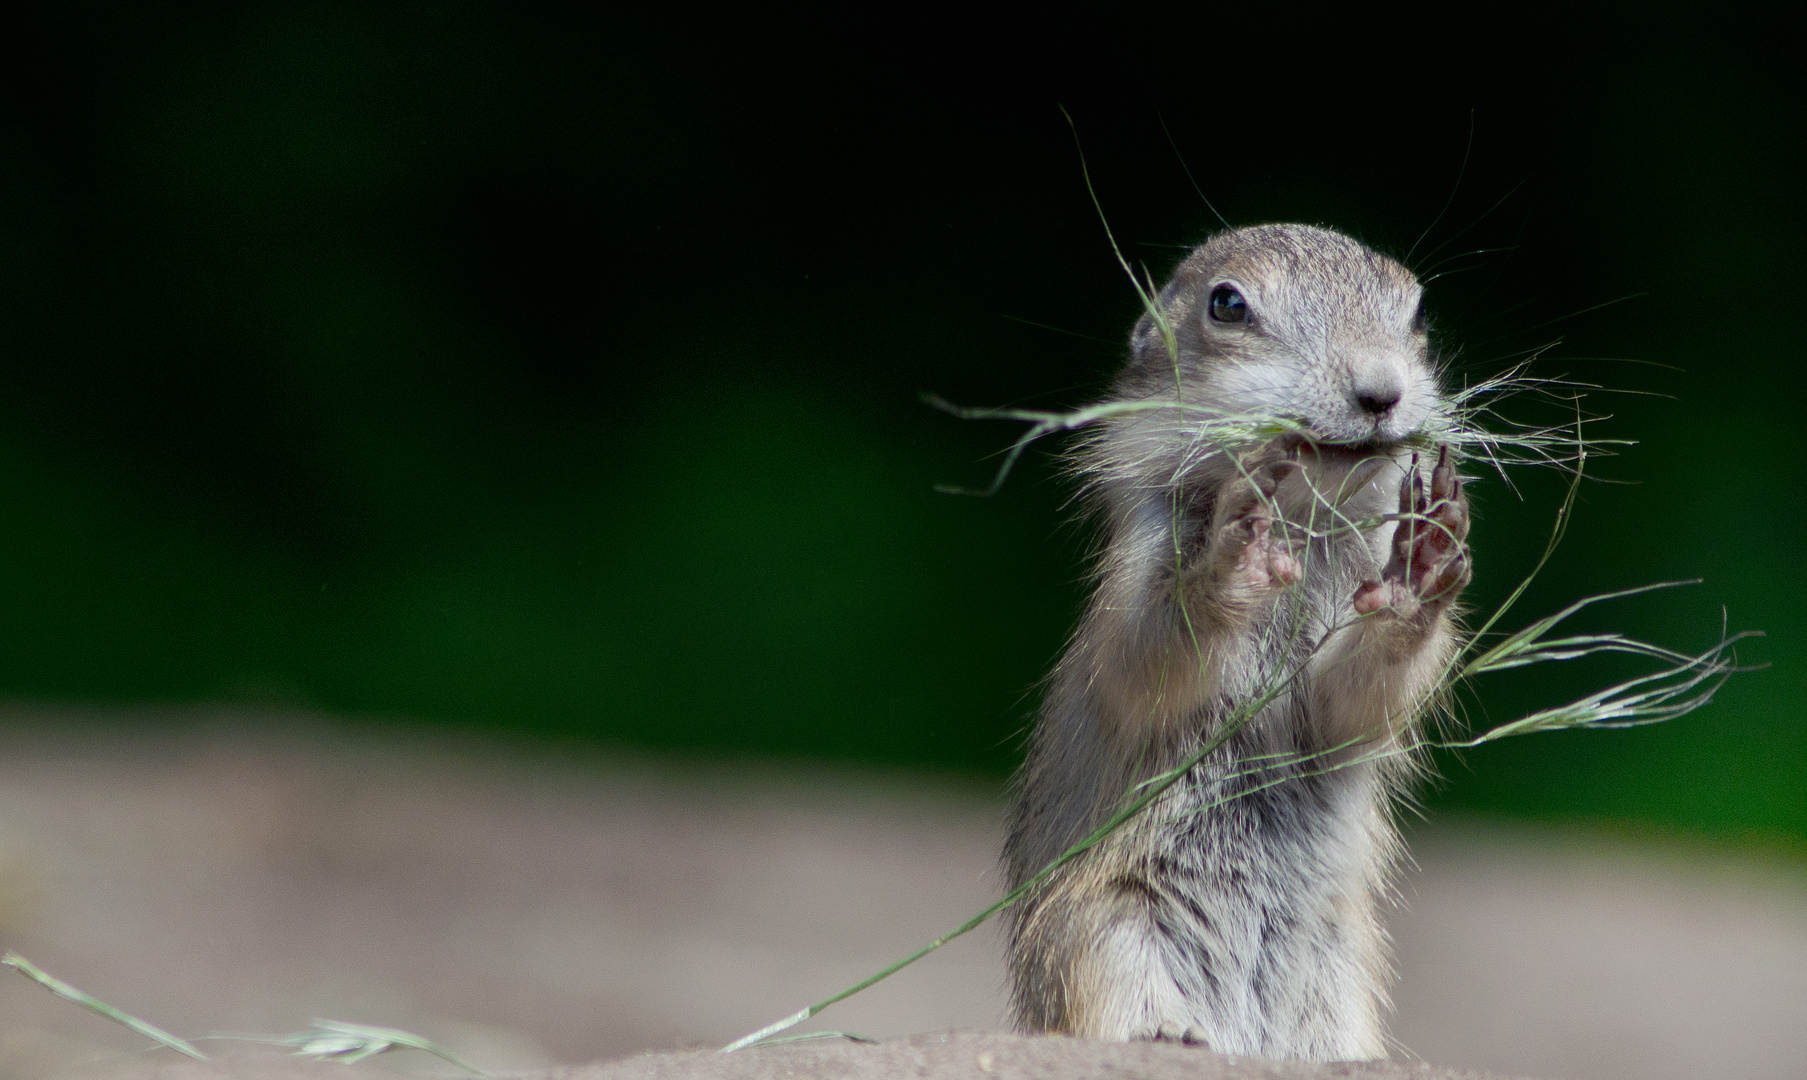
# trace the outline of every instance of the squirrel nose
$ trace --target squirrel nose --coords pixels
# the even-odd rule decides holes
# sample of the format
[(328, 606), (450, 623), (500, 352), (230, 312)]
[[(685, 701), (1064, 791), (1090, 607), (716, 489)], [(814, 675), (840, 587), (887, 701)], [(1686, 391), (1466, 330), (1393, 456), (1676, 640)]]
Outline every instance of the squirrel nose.
[(1356, 405), (1363, 413), (1376, 418), (1383, 417), (1397, 405), (1403, 396), (1403, 381), (1390, 371), (1369, 372), (1366, 377), (1355, 380), (1350, 391)]
[(1357, 391), (1355, 396), (1358, 406), (1366, 413), (1377, 417), (1383, 416), (1396, 406), (1402, 396), (1399, 390), (1391, 388), (1381, 390), (1369, 390)]

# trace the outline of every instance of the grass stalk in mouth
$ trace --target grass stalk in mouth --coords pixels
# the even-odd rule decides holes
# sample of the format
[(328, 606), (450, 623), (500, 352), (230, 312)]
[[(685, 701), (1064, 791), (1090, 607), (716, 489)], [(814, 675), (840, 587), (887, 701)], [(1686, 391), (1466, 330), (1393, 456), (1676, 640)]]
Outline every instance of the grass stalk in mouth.
[[(1544, 663), (1565, 662), (1605, 653), (1629, 654), (1656, 661), (1658, 669), (1471, 735), (1460, 731), (1440, 739), (1423, 733), (1402, 740), (1370, 735), (1315, 753), (1274, 755), (1231, 765), (1228, 779), (1256, 779), (1207, 802), (1200, 811), (1293, 779), (1436, 749), (1464, 749), (1510, 737), (1549, 731), (1607, 729), (1668, 721), (1704, 707), (1732, 674), (1754, 669), (1737, 664), (1735, 645), (1759, 632), (1726, 633), (1702, 653), (1691, 654), (1614, 633), (1551, 635), (1571, 616), (1598, 603), (1693, 582), (1665, 582), (1584, 597), (1493, 641), (1494, 629), (1548, 564), (1568, 528), (1589, 455), (1622, 440), (1591, 440), (1586, 429), (1596, 419), (1580, 411), (1581, 386), (1566, 381), (1530, 379), (1522, 366), (1454, 394), (1448, 408), (1407, 445), (1449, 445), (1460, 458), (1483, 461), (1509, 484), (1507, 468), (1528, 465), (1560, 468), (1570, 479), (1543, 552), (1532, 569), (1470, 636), (1417, 710), (1421, 716), (1446, 710), (1457, 689), (1486, 674)], [(908, 967), (1023, 900), (1059, 871), (1156, 803), (1294, 683), (1338, 626), (1325, 633), (1300, 661), (1278, 673), (1258, 694), (1242, 703), (1179, 764), (1136, 785), (1103, 823), (998, 901), (913, 952), (845, 989), (727, 1044), (722, 1053), (770, 1043), (783, 1032)], [(1056, 432), (1077, 432), (1122, 415), (1166, 409), (1179, 419), (1199, 453), (1187, 459), (1194, 465), (1218, 453), (1236, 460), (1243, 450), (1277, 438), (1309, 436), (1303, 424), (1284, 417), (1230, 414), (1178, 400), (1105, 403), (1067, 412), (962, 408), (931, 396), (928, 403), (963, 418), (1015, 420), (1031, 426), (1008, 447), (990, 485), (985, 489), (940, 488), (953, 494), (995, 494), (1031, 443)], [(1556, 426), (1519, 425), (1499, 419), (1494, 402), (1524, 392), (1558, 398), (1574, 408), (1574, 419)], [(1302, 527), (1307, 537), (1371, 528), (1379, 522), (1349, 520), (1340, 513), (1347, 491), (1325, 493), (1314, 490), (1313, 519)], [(1501, 431), (1487, 430), (1482, 419), (1500, 420)]]

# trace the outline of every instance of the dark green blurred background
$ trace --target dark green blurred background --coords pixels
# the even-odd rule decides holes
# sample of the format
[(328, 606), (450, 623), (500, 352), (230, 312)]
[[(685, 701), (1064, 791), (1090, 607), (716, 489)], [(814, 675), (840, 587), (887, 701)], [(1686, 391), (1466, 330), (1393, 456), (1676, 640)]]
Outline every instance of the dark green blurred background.
[[(1012, 23), (867, 15), (706, 18), (702, 12), (457, 4), (54, 6), (11, 25), (0, 150), (0, 695), (27, 704), (243, 702), (689, 752), (802, 755), (1005, 773), (1040, 676), (1076, 615), (1086, 540), (1045, 446), (989, 501), (936, 495), (935, 482), (982, 483), (1014, 428), (954, 420), (917, 403), (922, 390), (970, 404), (1079, 405), (1108, 379), (1138, 304), (1108, 251), (1057, 103), (1071, 110), (1116, 235), (1157, 277), (1216, 224), (1179, 160), (1232, 222), (1321, 221), (1403, 255), (1432, 275), (1432, 315), (1459, 380), (1489, 375), (1547, 344), (1534, 369), (1637, 392), (1589, 400), (1634, 447), (1601, 467), (1564, 549), (1518, 613), (1527, 620), (1586, 592), (1699, 575), (1704, 586), (1624, 603), (1585, 622), (1700, 649), (1729, 623), (1771, 634), (1743, 655), (1774, 667), (1733, 681), (1712, 708), (1661, 729), (1524, 738), (1450, 763), (1432, 802), (1538, 815), (1637, 821), (1730, 837), (1807, 839), (1801, 470), (1801, 110), (1759, 28), (1623, 14), (1605, 34), (1515, 10), (1492, 25), (1436, 26), (1192, 8), (1184, 21), (1145, 8), (1110, 17), (1047, 7)], [(1522, 502), (1495, 479), (1477, 485), (1477, 602), (1495, 601), (1530, 564), (1558, 497), (1557, 477), (1526, 475)], [(1501, 676), (1473, 706), (1494, 722), (1595, 688), (1621, 668)]]

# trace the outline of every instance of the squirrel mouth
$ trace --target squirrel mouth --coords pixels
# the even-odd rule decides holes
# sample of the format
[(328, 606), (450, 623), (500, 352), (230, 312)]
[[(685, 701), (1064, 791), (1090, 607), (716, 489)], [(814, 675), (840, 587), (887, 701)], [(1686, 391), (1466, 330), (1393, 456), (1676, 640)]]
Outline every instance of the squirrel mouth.
[(1298, 462), (1308, 478), (1307, 482), (1340, 505), (1366, 488), (1390, 465), (1396, 461), (1405, 441), (1370, 439), (1357, 441), (1316, 439), (1301, 434), (1287, 437), (1282, 445), (1286, 456)]
[(1372, 438), (1360, 440), (1343, 440), (1312, 437), (1304, 434), (1286, 436), (1282, 444), (1289, 454), (1303, 460), (1317, 459), (1326, 463), (1352, 464), (1367, 460), (1391, 459), (1402, 445), (1402, 440)]

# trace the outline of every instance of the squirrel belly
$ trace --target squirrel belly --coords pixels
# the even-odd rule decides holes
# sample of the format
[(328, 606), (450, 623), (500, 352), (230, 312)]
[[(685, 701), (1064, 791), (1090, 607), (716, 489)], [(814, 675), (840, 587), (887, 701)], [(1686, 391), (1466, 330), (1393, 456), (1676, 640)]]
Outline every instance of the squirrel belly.
[[(1324, 1060), (1383, 1057), (1387, 946), (1377, 911), (1399, 851), (1390, 801), (1408, 775), (1407, 754), (1459, 641), (1451, 610), (1469, 575), (1467, 503), (1449, 446), (1428, 450), (1450, 423), (1430, 357), (1418, 283), (1404, 267), (1340, 234), (1284, 224), (1223, 232), (1187, 256), (1159, 297), (1166, 331), (1144, 316), (1112, 399), (1148, 406), (1118, 413), (1080, 450), (1077, 463), (1105, 526), (1092, 601), (1052, 676), (1017, 784), (1004, 855), (1010, 887), (1026, 883), (1124, 807), (1145, 782), (1199, 757), (1184, 776), (1109, 835), (1041, 880), (1010, 912), (1009, 955), (1017, 1026), (1104, 1039), (1179, 1039), (1227, 1053)], [(1219, 438), (1224, 416), (1281, 421), (1284, 434), (1254, 440)]]

